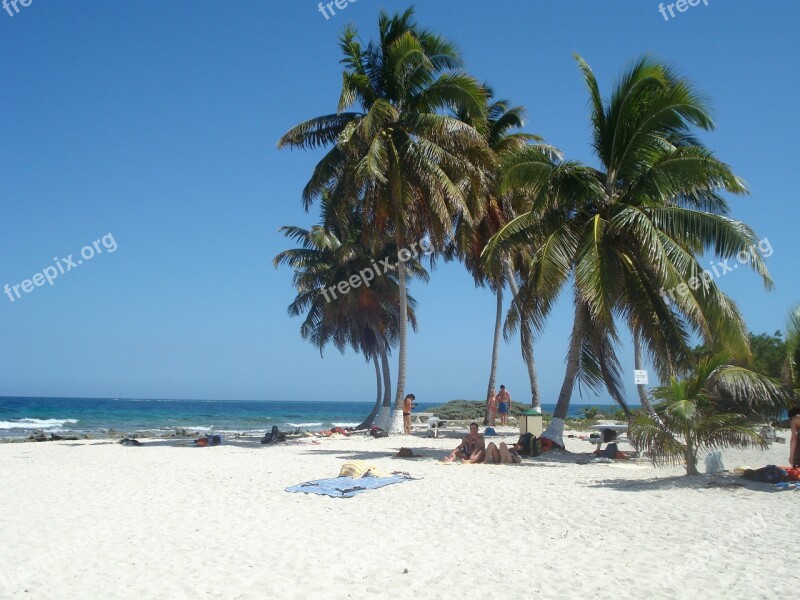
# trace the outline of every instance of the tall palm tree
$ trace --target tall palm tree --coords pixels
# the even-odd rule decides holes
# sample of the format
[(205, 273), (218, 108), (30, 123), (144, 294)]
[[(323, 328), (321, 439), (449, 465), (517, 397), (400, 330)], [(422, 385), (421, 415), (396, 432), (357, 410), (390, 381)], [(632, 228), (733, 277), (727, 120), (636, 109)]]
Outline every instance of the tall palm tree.
[[(563, 429), (576, 379), (595, 390), (605, 387), (613, 397), (621, 398), (620, 366), (616, 350), (619, 340), (616, 319), (623, 320), (640, 339), (662, 381), (667, 379), (689, 356), (688, 341), (691, 332), (699, 333), (712, 348), (724, 348), (738, 358), (749, 357), (746, 327), (733, 301), (722, 293), (697, 257), (707, 251), (727, 262), (759, 240), (748, 226), (727, 216), (729, 206), (719, 191), (746, 194), (745, 184), (694, 137), (693, 129), (711, 130), (714, 126), (706, 104), (689, 83), (665, 65), (645, 55), (625, 72), (607, 101), (602, 100), (597, 82), (587, 63), (576, 57), (590, 93), (593, 146), (600, 168), (595, 169), (574, 162), (553, 160), (546, 152), (530, 149), (506, 170), (505, 186), (530, 189), (533, 199), (529, 211), (509, 223), (486, 248), (485, 261), (505, 247), (521, 244), (533, 254), (520, 293), (528, 303), (535, 325), (541, 326), (559, 293), (568, 282), (573, 283), (574, 319), (566, 362), (566, 371), (553, 419), (543, 435), (563, 446)], [(771, 279), (760, 255), (753, 253), (750, 264), (770, 288)]]
[[(485, 116), (474, 117), (462, 111), (458, 118), (476, 128), (484, 137), (488, 146), (495, 156), (496, 167), (481, 182), (486, 186), (468, 197), (475, 199), (477, 206), (470, 206), (470, 214), (457, 219), (453, 241), (446, 256), (459, 258), (473, 277), (477, 286), (489, 286), (496, 298), (495, 322), (489, 379), (487, 387), (487, 410), (485, 422), (488, 418), (488, 399), (496, 384), (503, 311), (503, 289), (508, 282), (515, 296), (518, 291), (508, 257), (502, 256), (491, 264), (484, 263), (481, 259), (481, 253), (488, 242), (513, 216), (513, 194), (499, 194), (502, 164), (531, 143), (541, 141), (539, 136), (518, 131), (525, 125), (525, 108), (520, 106), (513, 106), (506, 100), (494, 100), (492, 88), (486, 87), (486, 103)], [(538, 405), (538, 385), (531, 342), (523, 329), (522, 342), (523, 357), (528, 367), (534, 405)]]
[(732, 364), (726, 356), (715, 355), (702, 358), (691, 376), (684, 380), (671, 378), (670, 385), (654, 389), (654, 397), (663, 401), (656, 406), (657, 419), (647, 415), (638, 415), (631, 424), (629, 435), (633, 444), (650, 455), (655, 464), (685, 464), (687, 475), (698, 475), (697, 460), (698, 452), (730, 447), (766, 446), (765, 440), (753, 429), (751, 417), (774, 417), (787, 405), (788, 391), (771, 378)]
[(800, 394), (800, 304), (790, 311), (787, 328), (786, 341), (786, 349), (787, 355), (784, 370), (786, 383), (794, 389), (796, 394)]
[[(491, 156), (481, 135), (472, 127), (443, 112), (460, 110), (479, 115), (484, 105), (484, 90), (475, 80), (461, 71), (462, 59), (451, 42), (417, 25), (413, 18), (413, 9), (391, 17), (383, 11), (378, 21), (379, 39), (362, 46), (352, 25), (345, 29), (340, 39), (344, 67), (343, 84), (337, 112), (301, 123), (282, 136), (277, 146), (307, 148), (330, 146), (305, 188), (303, 197), (306, 207), (329, 189), (335, 202), (360, 206), (366, 227), (378, 237), (392, 236), (399, 250), (406, 248), (426, 235), (436, 249), (441, 251), (449, 235), (456, 215), (467, 213), (464, 193), (468, 180), (479, 179)], [(406, 267), (400, 262), (397, 271), (400, 294), (399, 360), (396, 405), (403, 401), (406, 378), (407, 342), (406, 303)], [(393, 430), (400, 430), (399, 414), (393, 423)]]
[[(290, 316), (306, 315), (300, 330), (302, 337), (311, 341), (322, 352), (327, 344), (332, 343), (342, 354), (348, 346), (375, 364), (378, 392), (375, 409), (361, 425), (368, 426), (375, 417), (382, 403), (386, 404), (390, 397), (390, 379), (388, 357), (392, 343), (396, 341), (399, 327), (399, 287), (394, 272), (387, 272), (373, 279), (368, 287), (362, 286), (334, 299), (327, 293), (328, 289), (371, 267), (381, 254), (372, 254), (361, 242), (361, 226), (356, 213), (351, 214), (350, 220), (336, 220), (342, 215), (335, 215), (323, 199), (323, 224), (309, 230), (288, 226), (281, 228), (284, 235), (296, 241), (301, 247), (280, 252), (274, 259), (275, 267), (285, 264), (295, 269), (293, 281), (298, 293), (289, 307)], [(408, 319), (415, 330), (414, 298), (409, 297), (406, 307)], [(418, 263), (414, 262), (410, 265), (415, 275), (424, 279), (428, 276)], [(381, 253), (397, 253), (393, 243), (383, 245)], [(338, 233), (325, 228), (325, 224), (338, 229)]]
[[(638, 331), (634, 331), (633, 335), (634, 355), (634, 369), (640, 371), (644, 369), (644, 365), (642, 355), (642, 344), (640, 334)], [(636, 384), (637, 392), (639, 396), (641, 406), (645, 409), (648, 415), (652, 418), (656, 419), (658, 418), (650, 402), (645, 384)]]

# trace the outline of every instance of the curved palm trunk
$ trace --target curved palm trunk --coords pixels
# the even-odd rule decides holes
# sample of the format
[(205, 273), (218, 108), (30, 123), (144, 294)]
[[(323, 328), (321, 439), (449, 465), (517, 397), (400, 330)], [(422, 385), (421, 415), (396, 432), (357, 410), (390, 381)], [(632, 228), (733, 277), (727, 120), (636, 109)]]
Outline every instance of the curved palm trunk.
[[(399, 297), (399, 356), (397, 388), (395, 399), (395, 409), (392, 417), (390, 433), (403, 433), (402, 414), (402, 404), (405, 394), (405, 390), (407, 351), (407, 325), (408, 321), (407, 306), (406, 273), (405, 265), (401, 262), (397, 265), (398, 273)], [(398, 222), (396, 238), (398, 248), (402, 248), (402, 239)]]
[[(531, 392), (531, 406), (540, 409), (541, 405), (541, 400), (538, 381), (538, 377), (535, 365), (532, 336), (528, 327), (522, 327), (520, 337), (522, 355), (527, 367), (529, 377)], [(505, 273), (515, 299), (519, 292), (519, 289), (517, 285), (508, 261), (505, 262)]]
[(485, 410), (483, 425), (489, 425), (489, 420), (488, 401), (492, 391), (496, 388), (496, 384), (497, 368), (499, 360), (499, 350), (502, 325), (503, 305), (503, 283), (501, 279), (496, 290), (496, 315), (493, 344), (490, 372), (489, 380), (487, 390), (487, 402)]
[(586, 309), (580, 302), (576, 300), (575, 318), (567, 358), (566, 372), (552, 420), (542, 435), (564, 448), (563, 438), (564, 424), (567, 415), (572, 394), (579, 367), (581, 347), (585, 332), (588, 316)]
[[(636, 384), (637, 390), (642, 407), (646, 410), (650, 417), (659, 422), (660, 422), (649, 400), (646, 388), (646, 386), (642, 384)], [(642, 370), (643, 366), (641, 340), (640, 334), (637, 330), (633, 332), (634, 354), (634, 368), (637, 370)]]
[(388, 353), (385, 340), (381, 346), (380, 351), (383, 374), (383, 401), (378, 416), (375, 420), (375, 424), (382, 429), (388, 430), (391, 424), (391, 395), (392, 391), (391, 386), (390, 367), (388, 359)]
[(383, 397), (382, 390), (381, 369), (378, 360), (378, 353), (374, 353), (372, 357), (376, 373), (377, 395), (376, 401), (372, 410), (366, 419), (359, 424), (355, 429), (367, 429), (372, 425), (379, 411)]

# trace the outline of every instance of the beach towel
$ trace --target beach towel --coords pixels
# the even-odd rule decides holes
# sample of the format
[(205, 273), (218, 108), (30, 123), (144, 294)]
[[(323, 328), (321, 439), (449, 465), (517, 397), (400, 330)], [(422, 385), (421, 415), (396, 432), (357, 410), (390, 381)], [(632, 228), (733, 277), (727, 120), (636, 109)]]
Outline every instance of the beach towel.
[(399, 474), (388, 477), (364, 477), (360, 478), (344, 477), (316, 480), (293, 486), (287, 487), (285, 491), (292, 493), (302, 492), (339, 498), (350, 498), (366, 491), (414, 479), (404, 474)]

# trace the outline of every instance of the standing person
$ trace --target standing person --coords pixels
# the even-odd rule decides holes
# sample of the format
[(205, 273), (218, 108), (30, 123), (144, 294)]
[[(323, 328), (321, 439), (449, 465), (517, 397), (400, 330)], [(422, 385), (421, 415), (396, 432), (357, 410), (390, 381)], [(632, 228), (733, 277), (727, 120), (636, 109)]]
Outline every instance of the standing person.
[(489, 395), (487, 405), (488, 412), (489, 418), (489, 425), (493, 427), (495, 426), (495, 423), (497, 411), (497, 397), (496, 392), (494, 388), (492, 388)]
[(506, 427), (508, 420), (508, 415), (510, 411), (512, 403), (511, 402), (511, 397), (504, 385), (500, 385), (500, 391), (497, 396), (498, 406), (498, 410), (500, 417), (501, 425)]
[(800, 430), (800, 407), (795, 407), (789, 410), (788, 414), (790, 422), (790, 429), (791, 433), (789, 449), (790, 447), (790, 467), (800, 467), (800, 443), (798, 440), (798, 433)]
[(403, 402), (403, 418), (404, 434), (409, 435), (411, 434), (411, 412), (414, 406), (413, 402), (415, 399), (415, 394), (408, 394), (405, 398)]

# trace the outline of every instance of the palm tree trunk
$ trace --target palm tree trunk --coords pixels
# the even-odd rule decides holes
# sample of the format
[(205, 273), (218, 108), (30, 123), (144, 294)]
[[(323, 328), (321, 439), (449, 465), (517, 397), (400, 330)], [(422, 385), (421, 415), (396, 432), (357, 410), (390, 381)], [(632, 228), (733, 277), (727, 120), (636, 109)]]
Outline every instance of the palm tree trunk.
[(698, 475), (699, 473), (697, 469), (696, 451), (692, 442), (691, 432), (688, 426), (685, 433), (686, 449), (686, 463), (687, 475)]
[(390, 367), (386, 342), (384, 342), (381, 348), (381, 358), (383, 370), (384, 387), (383, 406), (391, 408), (391, 384)]
[[(406, 367), (407, 355), (407, 324), (408, 320), (407, 309), (406, 271), (404, 263), (398, 261), (399, 311), (399, 356), (397, 388), (395, 399), (395, 406), (390, 431), (392, 433), (403, 433), (402, 412), (402, 403), (405, 396)], [(397, 248), (402, 248), (403, 241), (401, 227), (398, 221), (396, 236)]]
[(552, 420), (542, 436), (554, 442), (564, 448), (563, 437), (564, 423), (567, 415), (572, 394), (579, 367), (581, 348), (589, 316), (586, 309), (580, 300), (576, 299), (575, 318), (567, 358), (566, 372)]
[[(645, 385), (641, 384), (636, 384), (637, 390), (642, 407), (646, 410), (650, 417), (659, 422), (660, 422), (649, 400)], [(635, 329), (633, 333), (634, 351), (634, 368), (642, 371), (643, 367), (641, 339), (640, 333)]]
[[(531, 406), (540, 409), (541, 405), (541, 400), (538, 381), (538, 377), (535, 365), (532, 336), (530, 330), (527, 326), (522, 326), (520, 336), (522, 355), (527, 367), (529, 377), (531, 392)], [(505, 264), (505, 273), (515, 299), (519, 293), (519, 289), (508, 261), (506, 259)]]
[(380, 347), (381, 361), (383, 373), (383, 399), (382, 406), (376, 419), (374, 424), (387, 431), (391, 425), (392, 390), (391, 385), (390, 369), (387, 346), (384, 340)]
[(357, 426), (356, 429), (367, 429), (372, 425), (379, 411), (383, 397), (382, 390), (381, 371), (378, 359), (378, 354), (377, 352), (373, 354), (373, 361), (376, 372), (377, 396), (375, 404), (368, 417)]
[(492, 392), (496, 387), (497, 368), (499, 360), (499, 350), (502, 325), (503, 305), (503, 282), (501, 277), (495, 293), (496, 297), (496, 314), (492, 354), (489, 380), (487, 390), (487, 401), (485, 411), (483, 425), (489, 425), (489, 413), (488, 404), (489, 398)]

